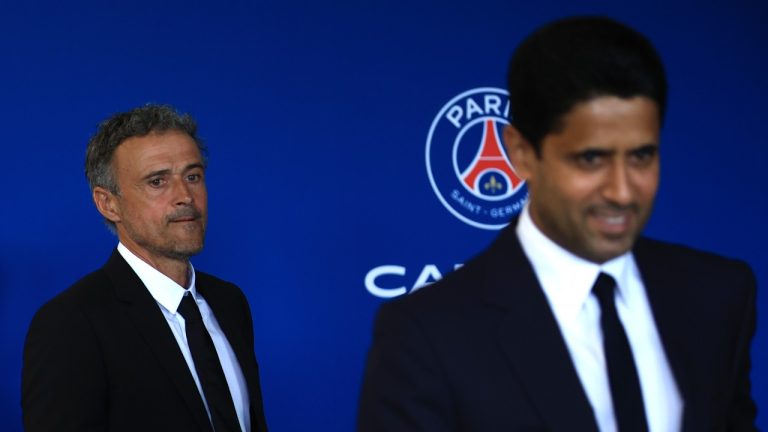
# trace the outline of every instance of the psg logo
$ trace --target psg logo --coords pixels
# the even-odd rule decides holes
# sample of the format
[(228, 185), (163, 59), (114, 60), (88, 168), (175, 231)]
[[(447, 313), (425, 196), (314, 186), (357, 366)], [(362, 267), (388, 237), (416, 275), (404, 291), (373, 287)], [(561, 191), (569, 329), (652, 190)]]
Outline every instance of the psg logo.
[(431, 185), (438, 198), (445, 208), (460, 220), (474, 227), (491, 230), (503, 228), (511, 218), (521, 211), (528, 196), (524, 181), (517, 175), (505, 152), (501, 138), (503, 127), (508, 124), (509, 106), (508, 93), (503, 89), (486, 87), (472, 89), (458, 95), (445, 104), (432, 122), (426, 142), (426, 166)]

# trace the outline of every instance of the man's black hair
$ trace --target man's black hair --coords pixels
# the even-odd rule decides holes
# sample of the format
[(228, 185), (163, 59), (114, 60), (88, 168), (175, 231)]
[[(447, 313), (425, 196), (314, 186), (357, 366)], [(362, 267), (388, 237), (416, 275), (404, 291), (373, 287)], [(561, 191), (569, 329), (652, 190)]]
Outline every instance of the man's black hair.
[(541, 142), (547, 134), (560, 131), (563, 126), (562, 119), (575, 105), (603, 96), (616, 96), (622, 98), (641, 96), (647, 97), (657, 103), (660, 124), (666, 107), (667, 85), (663, 65), (659, 55), (646, 37), (631, 28), (606, 17), (573, 17), (556, 21), (541, 28), (525, 39), (512, 56), (508, 72), (508, 87), (510, 95), (511, 122), (539, 155)]

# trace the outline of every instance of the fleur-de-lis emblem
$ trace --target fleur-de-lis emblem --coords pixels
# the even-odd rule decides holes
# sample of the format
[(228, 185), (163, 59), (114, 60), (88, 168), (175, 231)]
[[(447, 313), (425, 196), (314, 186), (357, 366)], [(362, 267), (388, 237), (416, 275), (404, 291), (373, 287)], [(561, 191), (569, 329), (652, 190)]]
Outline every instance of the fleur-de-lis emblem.
[(493, 193), (497, 192), (503, 188), (502, 184), (496, 180), (495, 176), (491, 176), (491, 177), (483, 186), (485, 190), (490, 192)]

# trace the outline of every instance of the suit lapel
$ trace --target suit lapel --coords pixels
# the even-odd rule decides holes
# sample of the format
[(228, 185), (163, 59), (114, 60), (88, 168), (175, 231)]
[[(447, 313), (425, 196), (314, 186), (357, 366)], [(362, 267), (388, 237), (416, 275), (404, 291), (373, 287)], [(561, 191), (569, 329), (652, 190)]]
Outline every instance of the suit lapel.
[(678, 277), (679, 269), (674, 268), (674, 262), (667, 257), (659, 256), (660, 251), (653, 247), (652, 241), (640, 237), (633, 251), (646, 291), (651, 307), (657, 329), (659, 333), (666, 356), (674, 375), (681, 397), (684, 402), (682, 431), (689, 430), (694, 420), (690, 415), (698, 411), (692, 404), (695, 403), (695, 395), (691, 393), (691, 381), (693, 374), (691, 368), (695, 366), (696, 362), (687, 348), (689, 345), (688, 340), (694, 332), (688, 329), (685, 320), (681, 315), (681, 307), (689, 303), (686, 299), (685, 282)]
[(489, 249), (487, 277), (483, 292), (486, 299), (506, 310), (498, 332), (499, 342), (517, 376), (522, 382), (549, 430), (561, 430), (598, 431), (592, 409), (583, 389), (556, 321), (532, 268), (520, 246), (514, 228), (517, 222), (513, 220)]
[(196, 385), (174, 336), (156, 302), (139, 278), (119, 253), (115, 250), (104, 268), (109, 275), (114, 285), (117, 298), (121, 301), (128, 316), (157, 359), (173, 383), (195, 419), (202, 430), (211, 431), (211, 426), (203, 402)]

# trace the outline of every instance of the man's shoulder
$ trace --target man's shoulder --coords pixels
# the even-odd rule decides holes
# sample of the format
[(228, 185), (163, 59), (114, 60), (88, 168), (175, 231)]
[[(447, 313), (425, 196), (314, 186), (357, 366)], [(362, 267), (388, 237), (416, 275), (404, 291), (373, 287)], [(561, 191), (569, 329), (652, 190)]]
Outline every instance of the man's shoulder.
[(92, 321), (94, 315), (101, 315), (113, 309), (112, 305), (115, 301), (115, 297), (111, 279), (105, 269), (101, 268), (84, 276), (73, 284), (53, 297), (42, 305), (36, 312), (30, 325), (30, 330), (37, 328), (44, 328), (67, 327), (76, 322), (81, 323)]
[(640, 238), (633, 251), (641, 276), (646, 284), (647, 289), (651, 290), (656, 286), (674, 287), (678, 292), (687, 293), (687, 297), (698, 304), (723, 305), (733, 303), (754, 302), (757, 286), (755, 275), (749, 265), (744, 261), (697, 249), (687, 246), (643, 238)]
[(195, 272), (196, 285), (198, 290), (207, 293), (213, 290), (215, 290), (217, 294), (229, 296), (235, 296), (240, 297), (244, 296), (242, 290), (234, 283), (220, 278), (211, 274), (196, 269)]
[(221, 286), (227, 289), (234, 289), (240, 291), (239, 287), (235, 284), (229, 281), (225, 280), (206, 272), (195, 269), (195, 276), (197, 284), (203, 284), (213, 286)]
[(468, 260), (461, 266), (447, 274), (441, 279), (429, 285), (416, 290), (388, 303), (394, 303), (395, 307), (402, 303), (404, 308), (426, 309), (448, 313), (463, 312), (476, 306), (483, 308), (488, 302), (495, 303), (500, 285), (514, 284), (512, 285), (529, 284), (534, 280), (533, 268), (521, 248), (515, 231), (516, 221), (512, 221), (509, 227), (501, 231), (491, 243)]
[(381, 311), (386, 314), (418, 316), (419, 320), (440, 322), (458, 322), (470, 317), (476, 313), (481, 313), (485, 304), (483, 292), (487, 283), (486, 279), (493, 270), (488, 267), (487, 250), (469, 260), (462, 266), (448, 273), (442, 279), (392, 300), (382, 305)]
[(651, 263), (655, 266), (661, 266), (683, 270), (689, 269), (698, 273), (706, 274), (713, 272), (742, 272), (747, 271), (751, 273), (751, 270), (745, 261), (684, 245), (653, 239), (646, 237), (640, 237), (633, 250), (635, 257), (641, 263)]
[(208, 302), (226, 302), (223, 304), (230, 304), (233, 302), (242, 304), (243, 303), (248, 304), (247, 298), (242, 290), (236, 284), (213, 275), (196, 269), (195, 272), (196, 288)]
[(49, 300), (46, 305), (58, 306), (61, 307), (65, 306), (84, 305), (101, 302), (111, 297), (111, 291), (112, 281), (107, 271), (103, 268), (100, 268), (87, 274)]

